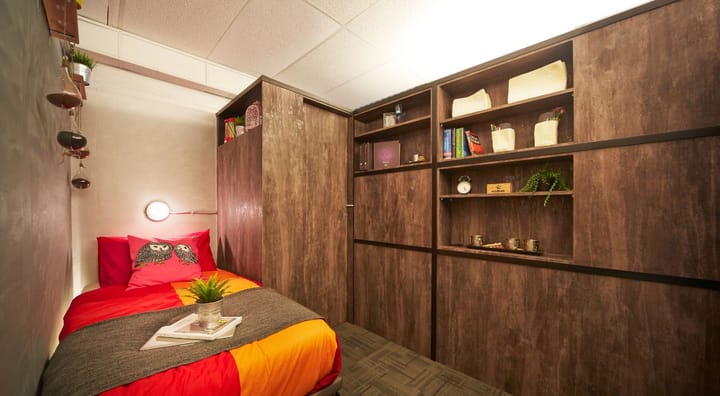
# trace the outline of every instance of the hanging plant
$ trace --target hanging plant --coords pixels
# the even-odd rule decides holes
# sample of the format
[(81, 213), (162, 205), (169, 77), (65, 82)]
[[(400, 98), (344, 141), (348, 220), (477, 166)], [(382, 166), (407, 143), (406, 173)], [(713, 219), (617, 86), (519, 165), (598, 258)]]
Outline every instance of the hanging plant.
[(544, 206), (547, 206), (551, 195), (553, 191), (570, 190), (565, 183), (561, 174), (558, 170), (551, 170), (546, 168), (542, 168), (534, 172), (520, 191), (522, 192), (526, 192), (549, 191), (544, 201)]

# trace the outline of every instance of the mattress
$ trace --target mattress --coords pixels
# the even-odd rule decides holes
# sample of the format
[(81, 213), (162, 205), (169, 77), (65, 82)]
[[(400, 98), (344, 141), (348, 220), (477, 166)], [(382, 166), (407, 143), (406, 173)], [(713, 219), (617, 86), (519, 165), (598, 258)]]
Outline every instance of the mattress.
[[(341, 366), (340, 351), (336, 335), (323, 319), (311, 319), (290, 325), (262, 338), (204, 358), (154, 373), (101, 391), (103, 395), (169, 394), (178, 395), (213, 394), (228, 395), (304, 395), (318, 391), (337, 381)], [(122, 326), (122, 318), (154, 311), (170, 310), (194, 303), (185, 290), (191, 282), (175, 282), (129, 290), (122, 286), (108, 286), (82, 293), (73, 300), (65, 316), (58, 350), (68, 354), (62, 343), (69, 337), (77, 339), (76, 332), (88, 331), (95, 326)], [(76, 389), (82, 389), (80, 382), (105, 382), (91, 376), (99, 369), (91, 364), (102, 360), (93, 359), (91, 355), (113, 345), (113, 340), (103, 340), (104, 346), (91, 351), (86, 358), (72, 360), (78, 384), (69, 383), (61, 387), (64, 394), (77, 394)], [(204, 279), (216, 273), (223, 279), (230, 279), (230, 291), (239, 295), (259, 286), (254, 282), (224, 270), (202, 272)], [(53, 383), (61, 377), (65, 379), (74, 376), (63, 373), (63, 368), (53, 364), (54, 355), (43, 378), (43, 383)], [(182, 359), (184, 346), (172, 346), (174, 352)], [(118, 363), (118, 367), (131, 366), (133, 362)], [(43, 393), (48, 388), (43, 384)], [(151, 333), (157, 329), (146, 329)], [(141, 353), (154, 353), (150, 350)]]

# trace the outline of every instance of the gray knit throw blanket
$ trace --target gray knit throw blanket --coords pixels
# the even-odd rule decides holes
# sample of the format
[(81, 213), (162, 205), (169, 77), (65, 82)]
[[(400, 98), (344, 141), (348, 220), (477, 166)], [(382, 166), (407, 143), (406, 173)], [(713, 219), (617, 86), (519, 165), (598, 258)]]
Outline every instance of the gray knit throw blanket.
[(143, 313), (107, 320), (84, 327), (67, 336), (60, 344), (48, 364), (43, 374), (41, 386), (41, 395), (94, 395), (104, 391), (171, 368), (196, 361), (266, 337), (299, 322), (321, 318), (318, 314), (269, 288), (252, 288), (224, 297), (223, 316), (243, 316), (242, 322), (235, 330), (233, 337), (211, 341), (142, 351), (140, 349), (160, 327), (170, 324), (195, 311), (193, 305)]

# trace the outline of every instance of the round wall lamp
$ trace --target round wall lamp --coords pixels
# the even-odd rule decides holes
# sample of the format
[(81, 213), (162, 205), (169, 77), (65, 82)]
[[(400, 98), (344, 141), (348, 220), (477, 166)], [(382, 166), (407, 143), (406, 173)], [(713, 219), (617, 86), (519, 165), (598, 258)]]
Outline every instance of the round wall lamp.
[(146, 205), (144, 213), (147, 218), (152, 221), (158, 222), (166, 220), (172, 213), (174, 215), (179, 214), (217, 214), (217, 211), (171, 211), (169, 206), (165, 201), (156, 200), (152, 201)]
[(170, 209), (168, 204), (162, 201), (151, 201), (145, 208), (145, 213), (146, 217), (152, 221), (156, 221), (157, 222), (162, 221), (168, 218), (170, 214)]

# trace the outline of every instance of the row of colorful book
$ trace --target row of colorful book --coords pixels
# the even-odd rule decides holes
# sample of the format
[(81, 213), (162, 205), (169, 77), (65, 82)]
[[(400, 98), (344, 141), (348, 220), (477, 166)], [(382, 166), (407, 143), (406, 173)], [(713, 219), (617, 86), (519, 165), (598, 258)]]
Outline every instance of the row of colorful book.
[(443, 131), (443, 159), (458, 158), (463, 158), (483, 154), (484, 150), (477, 133), (463, 127), (458, 127), (454, 128), (445, 128)]
[(243, 134), (245, 131), (244, 121), (245, 117), (241, 116), (236, 117), (229, 117), (224, 120), (225, 127), (224, 144), (235, 138)]

